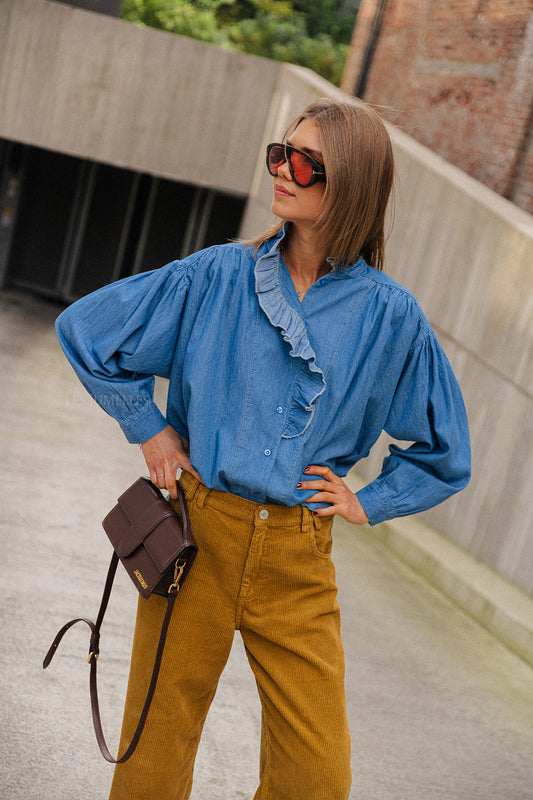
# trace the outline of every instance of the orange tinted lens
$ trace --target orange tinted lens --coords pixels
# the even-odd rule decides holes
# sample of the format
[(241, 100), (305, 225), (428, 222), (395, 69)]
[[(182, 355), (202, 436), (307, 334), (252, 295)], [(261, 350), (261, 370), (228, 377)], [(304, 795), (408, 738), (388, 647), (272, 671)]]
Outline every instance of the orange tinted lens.
[(268, 165), (269, 170), (273, 175), (277, 175), (279, 168), (285, 160), (285, 149), (279, 145), (274, 147), (269, 150)]
[(305, 185), (311, 181), (313, 176), (313, 166), (310, 160), (305, 154), (292, 151), (289, 155), (290, 162), (292, 167), (293, 175), (296, 182)]

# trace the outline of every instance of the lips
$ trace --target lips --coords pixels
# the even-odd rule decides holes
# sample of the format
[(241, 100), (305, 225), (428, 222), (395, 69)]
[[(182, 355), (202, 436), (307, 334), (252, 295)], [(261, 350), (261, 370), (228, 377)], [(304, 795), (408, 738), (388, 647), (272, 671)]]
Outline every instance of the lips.
[(290, 197), (294, 196), (293, 194), (280, 184), (275, 184), (274, 189), (274, 193), (276, 196), (283, 197)]

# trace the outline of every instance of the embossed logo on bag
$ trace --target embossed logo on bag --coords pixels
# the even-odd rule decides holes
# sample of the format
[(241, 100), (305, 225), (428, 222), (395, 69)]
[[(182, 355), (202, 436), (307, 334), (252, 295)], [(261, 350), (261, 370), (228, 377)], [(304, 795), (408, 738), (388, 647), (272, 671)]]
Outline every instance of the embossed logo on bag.
[(134, 574), (141, 585), (144, 589), (148, 589), (148, 586), (139, 570), (137, 568), (135, 571), (134, 569)]

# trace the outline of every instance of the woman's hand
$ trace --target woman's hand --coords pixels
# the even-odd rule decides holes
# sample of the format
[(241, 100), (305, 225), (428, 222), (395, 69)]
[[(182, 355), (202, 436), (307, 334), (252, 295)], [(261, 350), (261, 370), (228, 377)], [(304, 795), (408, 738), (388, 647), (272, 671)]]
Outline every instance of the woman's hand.
[(300, 482), (297, 486), (297, 490), (316, 490), (315, 494), (306, 501), (311, 503), (324, 502), (331, 503), (328, 507), (315, 510), (313, 513), (318, 516), (327, 516), (338, 514), (352, 524), (361, 525), (369, 521), (365, 512), (357, 497), (349, 488), (343, 480), (334, 473), (329, 467), (311, 465), (304, 469), (305, 473), (322, 476), (321, 480), (316, 480)]
[(166, 488), (171, 498), (177, 499), (176, 472), (180, 468), (190, 473), (202, 483), (200, 476), (191, 466), (189, 455), (189, 442), (168, 424), (162, 431), (142, 444), (141, 448), (148, 468), (150, 472), (150, 480), (161, 489)]

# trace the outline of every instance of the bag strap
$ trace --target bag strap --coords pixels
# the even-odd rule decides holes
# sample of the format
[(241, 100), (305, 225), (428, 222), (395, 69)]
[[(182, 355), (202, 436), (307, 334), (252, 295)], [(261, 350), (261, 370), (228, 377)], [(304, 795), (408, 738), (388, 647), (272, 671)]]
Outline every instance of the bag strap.
[[(90, 691), (92, 718), (97, 741), (102, 755), (109, 763), (118, 764), (123, 763), (129, 759), (135, 750), (145, 725), (157, 684), (165, 643), (172, 614), (179, 589), (179, 584), (185, 564), (181, 560), (176, 563), (174, 580), (168, 591), (167, 606), (163, 620), (151, 678), (147, 693), (137, 726), (131, 741), (123, 755), (116, 759), (111, 754), (105, 740), (100, 716), (97, 683), (97, 664), (99, 653), (100, 630), (108, 604), (119, 560), (117, 554), (113, 552), (109, 567), (96, 622), (86, 618), (75, 618), (64, 625), (58, 632), (43, 661), (43, 669), (48, 667), (65, 633), (74, 625), (80, 622), (87, 624), (91, 630), (88, 662), (90, 666)], [(184, 525), (189, 526), (188, 514), (183, 513)], [(180, 494), (180, 504), (183, 512), (185, 508)]]
[(151, 678), (146, 697), (137, 726), (131, 741), (123, 755), (116, 759), (111, 754), (105, 740), (100, 715), (97, 684), (97, 664), (99, 652), (100, 627), (103, 621), (118, 563), (118, 557), (113, 553), (96, 623), (86, 618), (76, 618), (65, 624), (58, 632), (43, 662), (43, 669), (49, 665), (65, 633), (75, 624), (82, 622), (86, 623), (91, 630), (88, 661), (90, 665), (90, 691), (92, 718), (97, 741), (102, 755), (108, 762), (116, 764), (123, 763), (130, 758), (136, 748), (144, 727), (156, 688), (168, 629), (179, 588), (177, 581), (171, 587), (163, 620)]

